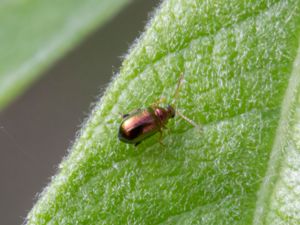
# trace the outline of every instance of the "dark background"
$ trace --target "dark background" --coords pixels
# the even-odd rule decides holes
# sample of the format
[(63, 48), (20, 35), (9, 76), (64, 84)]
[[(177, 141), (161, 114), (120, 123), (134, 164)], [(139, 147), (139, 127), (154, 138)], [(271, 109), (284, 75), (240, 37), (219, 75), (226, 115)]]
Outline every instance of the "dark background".
[(37, 199), (37, 195), (45, 187), (56, 172), (58, 166), (74, 138), (76, 132), (90, 111), (92, 103), (96, 101), (104, 90), (110, 80), (112, 75), (118, 72), (122, 57), (126, 53), (128, 48), (144, 29), (150, 13), (160, 1), (135, 0), (108, 23), (88, 37), (77, 47), (54, 65), (23, 95), (0, 113), (0, 196), (0, 224), (7, 225), (21, 224)]

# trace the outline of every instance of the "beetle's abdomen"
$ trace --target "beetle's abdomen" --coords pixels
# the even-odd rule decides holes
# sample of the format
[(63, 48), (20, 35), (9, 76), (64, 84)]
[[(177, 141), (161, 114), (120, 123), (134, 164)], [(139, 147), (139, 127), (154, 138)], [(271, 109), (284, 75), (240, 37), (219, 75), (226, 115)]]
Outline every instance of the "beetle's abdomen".
[(151, 110), (145, 109), (133, 115), (131, 115), (122, 122), (119, 129), (119, 139), (122, 141), (129, 143), (137, 143), (150, 136), (156, 133), (157, 132), (159, 128), (155, 116)]

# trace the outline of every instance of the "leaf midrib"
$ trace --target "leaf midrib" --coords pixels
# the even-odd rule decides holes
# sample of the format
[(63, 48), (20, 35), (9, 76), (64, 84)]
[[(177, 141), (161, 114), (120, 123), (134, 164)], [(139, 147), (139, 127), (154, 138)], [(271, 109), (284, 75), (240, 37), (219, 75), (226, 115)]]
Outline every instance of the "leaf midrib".
[(296, 91), (300, 85), (300, 78), (299, 74), (300, 68), (300, 53), (299, 42), (296, 56), (293, 65), (287, 88), (282, 102), (281, 109), (280, 117), (273, 144), (265, 176), (261, 186), (257, 194), (257, 198), (256, 205), (253, 217), (253, 225), (264, 224), (266, 218), (267, 210), (271, 200), (270, 197), (279, 178), (280, 170), (282, 166), (283, 161), (281, 160), (284, 156), (284, 151), (283, 149), (286, 145), (288, 141), (290, 134), (290, 127), (291, 117), (293, 113), (295, 107), (296, 97)]

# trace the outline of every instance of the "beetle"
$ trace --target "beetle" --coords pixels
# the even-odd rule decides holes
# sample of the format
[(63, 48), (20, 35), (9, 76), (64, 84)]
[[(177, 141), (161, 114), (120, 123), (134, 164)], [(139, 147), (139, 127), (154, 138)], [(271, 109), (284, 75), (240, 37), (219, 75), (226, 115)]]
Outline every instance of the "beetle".
[[(175, 109), (173, 105), (168, 105), (165, 107), (161, 107), (156, 103), (150, 106), (143, 109), (138, 109), (130, 113), (123, 115), (123, 120), (120, 125), (118, 135), (119, 140), (126, 143), (133, 144), (136, 146), (149, 137), (160, 131), (160, 139), (162, 134), (162, 129), (167, 127), (166, 125), (170, 119), (174, 118), (176, 114), (178, 115), (191, 124), (196, 127), (199, 127), (196, 123), (177, 111)], [(174, 103), (176, 101), (183, 78), (183, 74), (181, 74), (177, 86), (174, 97)], [(161, 140), (159, 140), (162, 145)]]

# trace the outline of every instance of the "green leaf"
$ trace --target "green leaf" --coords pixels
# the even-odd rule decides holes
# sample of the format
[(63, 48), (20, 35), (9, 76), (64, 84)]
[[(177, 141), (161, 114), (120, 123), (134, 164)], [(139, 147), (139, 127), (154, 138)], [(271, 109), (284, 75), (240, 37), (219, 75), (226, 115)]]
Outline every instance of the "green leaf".
[[(300, 0), (263, 1), (217, 0), (213, 1), (181, 0), (170, 0), (162, 3), (142, 36), (133, 47), (123, 63), (120, 73), (114, 80), (82, 129), (68, 157), (61, 163), (59, 172), (41, 195), (37, 203), (28, 216), (28, 224), (215, 224), (300, 224), (300, 129), (300, 88), (299, 84), (300, 62), (299, 37), (300, 25)], [(169, 103), (175, 103), (173, 95), (181, 72), (185, 81), (182, 86), (176, 104), (178, 110), (203, 127), (201, 132), (179, 117), (169, 121), (162, 140), (165, 146), (158, 144), (159, 135), (149, 138), (137, 147), (120, 142), (117, 137), (120, 122), (119, 113), (126, 113), (138, 108), (149, 106), (163, 95)]]
[(5, 0), (0, 2), (0, 110), (4, 108), (7, 104), (20, 94), (52, 63), (73, 47), (90, 32), (104, 23), (121, 9), (130, 0), (70, 0), (58, 1), (36, 0), (29, 1), (23, 0)]

